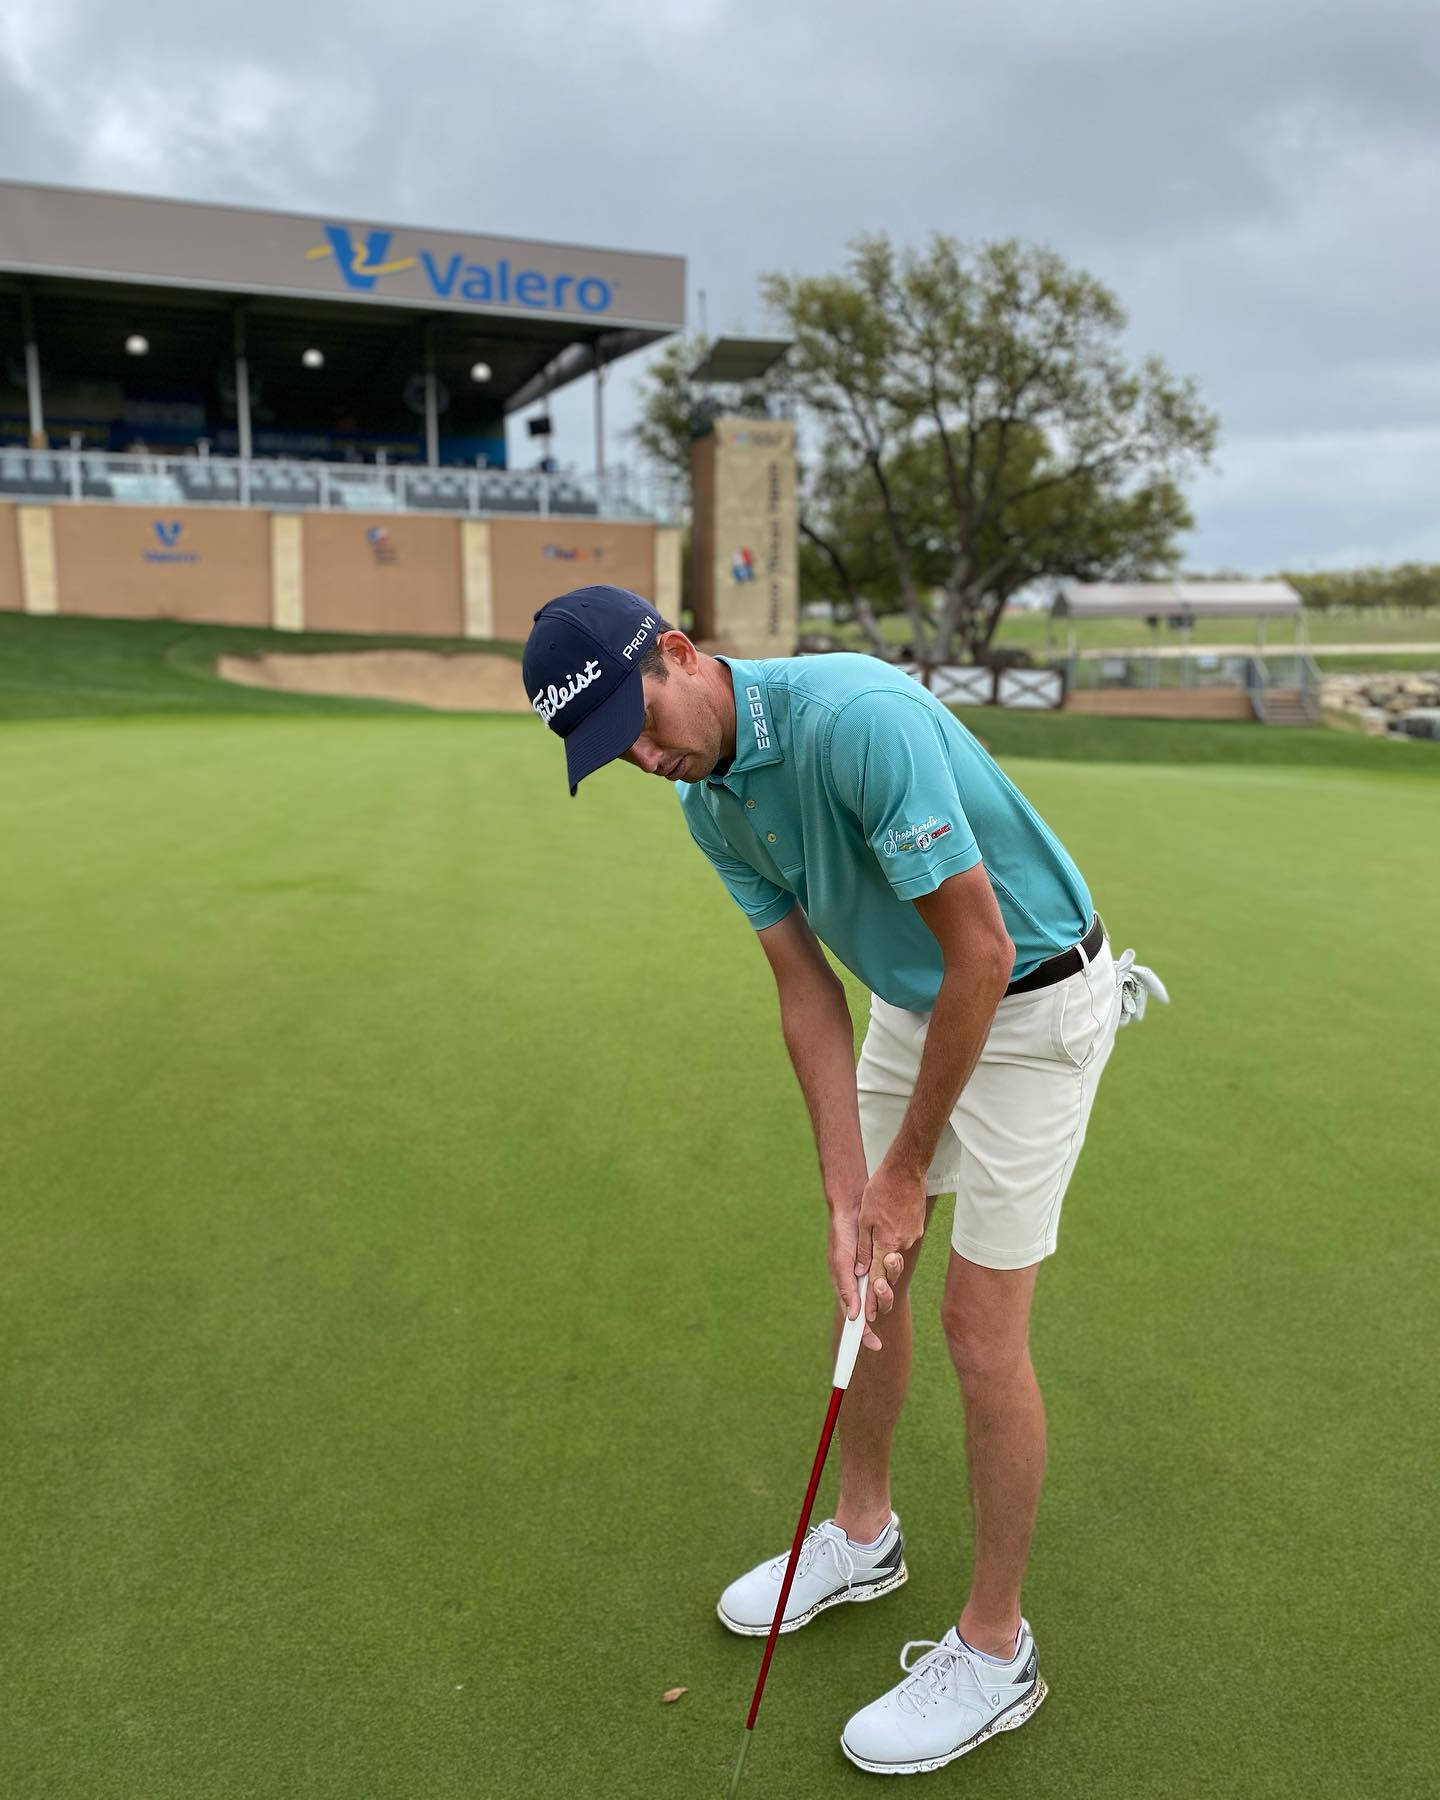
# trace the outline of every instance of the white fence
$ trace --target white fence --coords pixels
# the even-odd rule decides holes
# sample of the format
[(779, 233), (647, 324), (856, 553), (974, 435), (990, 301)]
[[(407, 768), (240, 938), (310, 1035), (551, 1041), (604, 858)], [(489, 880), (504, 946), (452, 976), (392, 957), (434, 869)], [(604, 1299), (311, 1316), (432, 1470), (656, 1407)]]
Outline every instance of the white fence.
[[(998, 670), (972, 665), (941, 665), (930, 669), (928, 684), (931, 692), (946, 705), (965, 706), (998, 705), (1011, 709), (1052, 710), (1062, 707), (1065, 694), (1064, 671), (1050, 668), (1006, 668)], [(898, 667), (918, 681), (925, 683), (925, 670), (920, 664), (902, 663)]]

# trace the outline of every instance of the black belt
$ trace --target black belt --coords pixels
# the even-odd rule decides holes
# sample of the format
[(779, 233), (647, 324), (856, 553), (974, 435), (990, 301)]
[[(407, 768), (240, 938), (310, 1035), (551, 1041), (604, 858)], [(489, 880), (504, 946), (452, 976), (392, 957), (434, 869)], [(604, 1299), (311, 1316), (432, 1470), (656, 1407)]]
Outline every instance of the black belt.
[(1006, 990), (1005, 997), (1023, 994), (1053, 985), (1080, 971), (1099, 954), (1105, 935), (1102, 921), (1097, 913), (1080, 943), (1044, 961), (1025, 977), (1011, 983)]

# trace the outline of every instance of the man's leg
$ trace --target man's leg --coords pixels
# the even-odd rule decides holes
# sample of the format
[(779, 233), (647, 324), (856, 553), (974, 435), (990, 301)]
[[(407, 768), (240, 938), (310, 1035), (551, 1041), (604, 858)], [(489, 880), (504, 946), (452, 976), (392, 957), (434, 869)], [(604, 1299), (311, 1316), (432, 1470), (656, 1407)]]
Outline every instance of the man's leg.
[(991, 1270), (951, 1252), (941, 1319), (964, 1399), (975, 1543), (971, 1592), (957, 1624), (968, 1644), (991, 1655), (1012, 1655), (1021, 1619), (1021, 1588), (1038, 1508), (1046, 1455), (1045, 1414), (1028, 1347), (1029, 1315), (1040, 1264), (1017, 1270)]
[[(907, 1253), (905, 1271), (893, 1286), (896, 1298), (890, 1314), (877, 1318), (874, 1329), (882, 1344), (880, 1352), (861, 1349), (839, 1418), (841, 1473), (835, 1521), (855, 1543), (872, 1542), (886, 1526), (891, 1514), (889, 1467), (894, 1430), (909, 1386), (912, 1351), (912, 1325), (909, 1287), (924, 1237)], [(845, 1318), (837, 1303), (835, 1333), (837, 1342)], [(935, 1202), (932, 1196), (927, 1203), (927, 1226)]]

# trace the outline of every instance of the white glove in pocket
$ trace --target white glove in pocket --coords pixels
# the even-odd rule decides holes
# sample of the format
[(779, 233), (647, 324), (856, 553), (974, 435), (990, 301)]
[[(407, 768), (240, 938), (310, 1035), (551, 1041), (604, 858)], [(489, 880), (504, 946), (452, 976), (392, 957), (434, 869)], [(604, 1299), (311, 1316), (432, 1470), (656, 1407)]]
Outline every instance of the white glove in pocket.
[(1117, 1028), (1123, 1028), (1132, 1018), (1137, 1021), (1143, 1020), (1148, 1000), (1152, 996), (1162, 1004), (1169, 1004), (1169, 996), (1164, 984), (1152, 969), (1135, 961), (1135, 951), (1127, 948), (1115, 962), (1116, 980), (1120, 995), (1121, 1011)]

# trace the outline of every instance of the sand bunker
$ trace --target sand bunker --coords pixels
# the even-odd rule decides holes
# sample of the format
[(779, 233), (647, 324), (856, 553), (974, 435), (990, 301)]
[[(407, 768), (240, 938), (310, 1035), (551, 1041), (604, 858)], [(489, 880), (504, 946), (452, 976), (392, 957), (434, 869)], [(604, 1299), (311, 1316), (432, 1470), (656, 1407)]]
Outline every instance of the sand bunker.
[(222, 678), (245, 685), (298, 693), (402, 701), (438, 710), (524, 712), (529, 710), (518, 660), (493, 655), (402, 650), (377, 650), (312, 654), (267, 654), (257, 657), (221, 656), (217, 670)]

